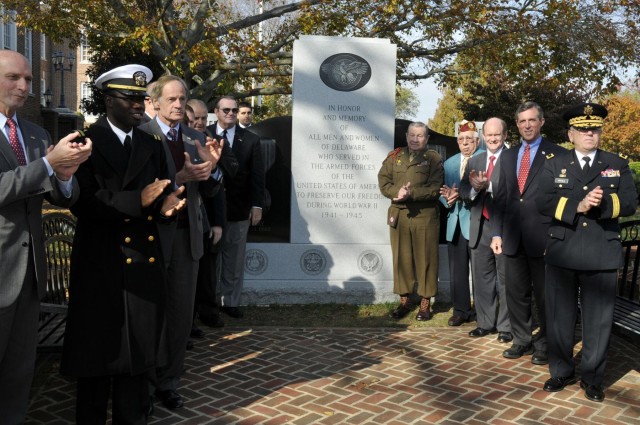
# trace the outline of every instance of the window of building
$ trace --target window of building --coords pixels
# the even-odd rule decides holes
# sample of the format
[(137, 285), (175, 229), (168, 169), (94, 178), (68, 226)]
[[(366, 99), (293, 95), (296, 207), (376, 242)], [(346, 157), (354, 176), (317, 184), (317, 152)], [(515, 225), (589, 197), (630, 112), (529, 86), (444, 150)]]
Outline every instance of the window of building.
[(91, 99), (92, 95), (92, 93), (91, 86), (89, 82), (85, 82), (81, 83), (81, 94), (80, 92), (81, 97), (81, 101), (87, 99)]
[(44, 95), (47, 89), (46, 78), (46, 74), (43, 70), (42, 72), (40, 84), (41, 86), (41, 98), (40, 102), (42, 106), (46, 107), (48, 106), (46, 103), (46, 99)]
[(80, 61), (84, 63), (86, 63), (90, 62), (90, 55), (91, 53), (88, 41), (85, 35), (82, 35), (80, 43)]
[(40, 56), (41, 60), (47, 60), (46, 49), (46, 36), (45, 34), (41, 34), (40, 39)]
[(29, 63), (32, 63), (32, 33), (31, 29), (25, 29), (24, 42), (24, 56), (28, 59)]
[(15, 12), (11, 12), (10, 17), (3, 21), (2, 30), (2, 38), (3, 48), (13, 50), (17, 50), (17, 29), (16, 25), (14, 21), (11, 17), (15, 17)]

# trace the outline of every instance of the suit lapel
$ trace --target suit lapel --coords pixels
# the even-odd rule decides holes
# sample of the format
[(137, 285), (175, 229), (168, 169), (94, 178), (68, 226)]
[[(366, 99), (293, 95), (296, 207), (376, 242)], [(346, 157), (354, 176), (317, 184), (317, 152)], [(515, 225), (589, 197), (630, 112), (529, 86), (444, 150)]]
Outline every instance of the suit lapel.
[[(27, 163), (44, 156), (48, 143), (48, 139), (39, 138), (32, 134), (31, 128), (29, 123), (18, 118), (18, 126), (24, 142), (26, 154)], [(4, 128), (0, 132), (0, 155), (4, 157), (11, 167), (12, 169), (18, 167), (19, 165), (17, 158), (4, 132)]]
[(141, 131), (134, 127), (133, 131), (131, 156), (130, 156), (124, 178), (123, 185), (125, 187), (130, 183), (131, 183), (144, 167), (143, 166), (151, 156), (153, 151), (146, 143), (140, 143)]
[(9, 142), (5, 136), (4, 131), (0, 131), (0, 155), (4, 157), (10, 168), (10, 169), (14, 169), (19, 166), (16, 155), (11, 147)]
[(166, 135), (162, 131), (155, 118), (148, 123), (144, 125), (144, 130), (148, 132), (153, 135), (159, 136), (163, 145), (165, 151), (165, 155), (167, 159), (168, 168), (171, 178), (175, 180), (176, 169), (172, 154), (168, 146)]
[(18, 119), (18, 125), (20, 128), (25, 146), (27, 158), (27, 162), (33, 161), (41, 157), (46, 155), (46, 151), (49, 141), (49, 139), (36, 136), (31, 130), (31, 123)]

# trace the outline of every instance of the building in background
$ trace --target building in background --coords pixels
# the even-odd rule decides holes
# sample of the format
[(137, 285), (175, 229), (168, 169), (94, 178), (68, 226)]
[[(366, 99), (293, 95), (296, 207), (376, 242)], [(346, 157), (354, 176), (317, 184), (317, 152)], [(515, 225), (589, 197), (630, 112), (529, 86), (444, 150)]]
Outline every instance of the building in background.
[[(42, 126), (49, 131), (54, 139), (58, 139), (74, 129), (82, 127), (85, 121), (90, 122), (96, 118), (89, 115), (85, 116), (81, 109), (81, 99), (91, 95), (90, 83), (86, 71), (89, 65), (89, 48), (85, 40), (75, 47), (70, 49), (68, 40), (57, 44), (45, 35), (27, 28), (19, 27), (9, 19), (0, 20), (0, 48), (17, 51), (25, 56), (31, 64), (33, 77), (29, 97), (20, 113), (25, 118)], [(64, 56), (64, 61), (56, 66), (55, 62), (60, 61), (55, 56)], [(60, 108), (63, 100), (65, 108)]]

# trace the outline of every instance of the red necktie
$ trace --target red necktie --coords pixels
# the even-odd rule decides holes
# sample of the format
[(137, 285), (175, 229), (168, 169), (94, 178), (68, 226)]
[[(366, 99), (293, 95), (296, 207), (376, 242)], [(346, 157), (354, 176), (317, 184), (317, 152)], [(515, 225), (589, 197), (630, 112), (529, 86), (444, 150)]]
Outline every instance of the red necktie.
[[(489, 159), (490, 159), (490, 162), (486, 172), (486, 176), (488, 181), (490, 180), (494, 167), (495, 156), (491, 155)], [(486, 204), (486, 197), (488, 196), (488, 192), (485, 192), (483, 211), (482, 213), (483, 213), (484, 218), (488, 220), (489, 218), (488, 210)]]
[(8, 118), (7, 123), (8, 128), (9, 126), (9, 141), (11, 146), (13, 150), (16, 155), (18, 162), (20, 166), (26, 165), (26, 158), (18, 137), (17, 128), (16, 124), (12, 118)]
[(523, 156), (522, 157), (520, 166), (518, 174), (518, 184), (520, 192), (522, 193), (527, 179), (530, 167), (530, 145), (526, 144)]

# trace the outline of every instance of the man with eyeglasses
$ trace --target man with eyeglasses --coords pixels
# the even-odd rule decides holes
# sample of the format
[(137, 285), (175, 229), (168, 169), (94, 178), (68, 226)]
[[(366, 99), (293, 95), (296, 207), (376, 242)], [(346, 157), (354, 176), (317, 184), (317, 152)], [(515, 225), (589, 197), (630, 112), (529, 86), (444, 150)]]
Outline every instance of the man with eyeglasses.
[(233, 318), (243, 318), (243, 313), (239, 306), (243, 286), (245, 249), (248, 232), (250, 225), (255, 226), (261, 221), (265, 195), (265, 171), (259, 137), (237, 125), (238, 104), (233, 97), (223, 96), (217, 100), (214, 109), (217, 121), (206, 129), (210, 134), (224, 139), (229, 143), (238, 162), (238, 170), (234, 177), (225, 178), (225, 189), (227, 205), (227, 223), (223, 230), (223, 235), (220, 250), (221, 273), (218, 288), (220, 299), (220, 310)]
[(441, 190), (440, 202), (445, 206), (447, 213), (447, 224), (446, 235), (450, 276), (450, 292), (453, 305), (453, 313), (448, 322), (448, 326), (459, 326), (465, 323), (475, 320), (475, 313), (471, 305), (471, 297), (469, 283), (469, 271), (470, 253), (469, 248), (470, 206), (464, 203), (459, 196), (460, 183), (468, 162), (471, 157), (478, 153), (479, 136), (474, 122), (463, 120), (459, 126), (457, 139), (460, 152), (447, 159), (444, 164), (444, 185)]
[(580, 297), (582, 332), (581, 385), (587, 399), (597, 402), (604, 401), (603, 381), (616, 297), (617, 271), (624, 264), (618, 218), (631, 215), (636, 211), (638, 200), (633, 179), (626, 156), (603, 151), (598, 148), (602, 137), (602, 127), (608, 111), (601, 104), (583, 103), (569, 108), (563, 116), (569, 125), (568, 135), (575, 149), (547, 159), (543, 170), (537, 202), (540, 212), (551, 219), (546, 246), (546, 306), (548, 327), (547, 332), (550, 379), (545, 382), (543, 389), (548, 392), (558, 392), (577, 381), (573, 359), (575, 326), (577, 314), (578, 295)]
[(151, 70), (141, 65), (125, 65), (106, 72), (97, 78), (94, 85), (103, 92), (106, 114), (86, 131), (94, 144), (93, 154), (76, 172), (80, 188), (80, 199), (71, 209), (77, 220), (71, 262), (68, 314), (61, 365), (62, 373), (77, 378), (76, 424), (106, 423), (108, 400), (111, 394), (113, 423), (145, 423), (149, 405), (148, 374), (167, 357), (161, 342), (163, 332), (167, 284), (164, 258), (160, 244), (160, 227), (171, 226), (178, 211), (184, 207), (186, 201), (178, 199), (184, 187), (175, 191), (171, 182), (164, 150), (159, 140), (137, 128), (142, 116), (146, 81), (152, 78)]
[[(521, 146), (511, 148), (503, 152), (500, 161), (500, 183), (494, 194), (494, 223), (492, 227), (493, 236), (491, 246), (495, 254), (504, 254), (507, 302), (513, 337), (513, 345), (502, 353), (504, 358), (517, 359), (525, 355), (532, 355), (531, 363), (535, 365), (546, 365), (548, 361), (546, 336), (545, 303), (545, 276), (544, 253), (550, 219), (539, 213), (536, 204), (536, 197), (540, 191), (540, 179), (545, 158), (559, 154), (566, 150), (542, 137), (542, 128), (545, 122), (542, 108), (536, 102), (525, 102), (518, 107), (515, 114), (516, 122), (521, 138)], [(533, 335), (533, 308), (536, 309), (539, 328), (537, 334)]]

